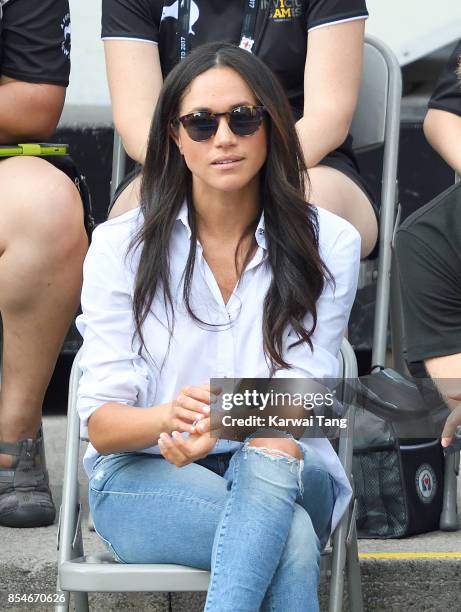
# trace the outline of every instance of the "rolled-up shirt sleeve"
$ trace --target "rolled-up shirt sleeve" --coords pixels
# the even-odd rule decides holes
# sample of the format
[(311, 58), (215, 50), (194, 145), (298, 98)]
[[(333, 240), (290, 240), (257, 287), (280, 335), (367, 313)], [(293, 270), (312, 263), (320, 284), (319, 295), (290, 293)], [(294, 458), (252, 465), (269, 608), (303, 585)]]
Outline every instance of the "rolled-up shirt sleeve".
[(147, 365), (138, 353), (136, 339), (133, 340), (134, 324), (132, 309), (132, 289), (126, 273), (125, 244), (118, 244), (116, 225), (109, 226), (110, 222), (97, 228), (93, 234), (92, 243), (84, 263), (84, 277), (81, 302), (82, 306), (82, 313), (77, 319), (76, 325), (83, 338), (82, 357), (80, 363), (82, 373), (79, 386), (77, 406), (82, 423), (86, 426), (91, 415), (98, 407), (108, 402), (114, 402), (130, 405), (145, 406), (153, 394), (154, 381), (150, 380)]
[[(356, 295), (360, 260), (360, 235), (350, 223), (344, 222), (345, 227), (338, 235), (324, 258), (325, 263), (333, 277), (334, 281), (326, 280), (323, 291), (317, 302), (317, 324), (311, 339), (313, 347), (312, 351), (306, 349), (305, 343), (289, 348), (298, 339), (293, 330), (289, 331), (284, 340), (284, 356), (286, 360), (292, 367), (288, 369), (280, 369), (275, 373), (274, 378), (334, 378), (338, 376), (338, 370), (339, 366), (338, 357), (341, 345), (347, 326), (351, 309)], [(312, 317), (308, 316), (305, 322), (306, 330), (312, 325)]]

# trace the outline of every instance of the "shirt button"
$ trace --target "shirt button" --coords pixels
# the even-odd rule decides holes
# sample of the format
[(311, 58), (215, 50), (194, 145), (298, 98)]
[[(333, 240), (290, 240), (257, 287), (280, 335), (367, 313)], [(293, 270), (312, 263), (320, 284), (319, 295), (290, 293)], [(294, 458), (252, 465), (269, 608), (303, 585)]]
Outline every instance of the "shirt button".
[(258, 230), (258, 234), (260, 235), (264, 235), (265, 231), (263, 228), (259, 228)]

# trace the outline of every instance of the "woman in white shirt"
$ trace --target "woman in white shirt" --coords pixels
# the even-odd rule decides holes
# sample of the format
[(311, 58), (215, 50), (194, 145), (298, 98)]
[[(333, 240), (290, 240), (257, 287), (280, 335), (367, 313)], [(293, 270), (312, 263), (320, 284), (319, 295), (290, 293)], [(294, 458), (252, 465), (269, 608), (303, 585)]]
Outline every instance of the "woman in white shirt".
[(360, 255), (360, 235), (347, 221), (305, 202), (303, 179), (305, 168), (290, 108), (278, 81), (258, 58), (232, 45), (212, 42), (197, 49), (168, 75), (154, 115), (142, 181), (142, 206), (97, 227), (85, 265), (81, 315), (77, 322), (84, 341), (78, 408), (91, 440), (84, 464), (90, 479), (90, 505), (96, 529), (119, 562), (174, 563), (212, 569), (205, 611), (266, 610), (289, 612), (318, 609), (317, 590), (320, 551), (350, 500), (350, 487), (337, 457), (327, 439), (296, 440), (291, 436), (264, 438), (253, 436), (242, 443), (210, 435), (211, 378), (334, 378), (338, 373), (337, 356), (355, 293)]

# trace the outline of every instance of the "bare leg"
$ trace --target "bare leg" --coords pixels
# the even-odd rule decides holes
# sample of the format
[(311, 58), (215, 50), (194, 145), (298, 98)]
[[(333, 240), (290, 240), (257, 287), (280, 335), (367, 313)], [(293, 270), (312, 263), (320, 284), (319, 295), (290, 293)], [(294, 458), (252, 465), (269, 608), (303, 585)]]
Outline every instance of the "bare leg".
[[(82, 279), (82, 262), (87, 249), (87, 239), (83, 224), (83, 207), (77, 190), (68, 177), (48, 163), (38, 158), (17, 157), (0, 162), (0, 217), (2, 221), (0, 228), (0, 307), (3, 323), (3, 339), (2, 382), (0, 394), (0, 440), (11, 443), (23, 438), (35, 438), (40, 425), (43, 399), (57, 359), (61, 345), (78, 305)], [(0, 467), (11, 466), (11, 455), (0, 455)]]
[(349, 221), (359, 232), (362, 240), (361, 253), (362, 258), (366, 257), (372, 250), (377, 240), (378, 229), (376, 216), (366, 195), (350, 178), (338, 170), (324, 166), (317, 166), (308, 171), (311, 187), (309, 199), (313, 204), (326, 209)]
[(140, 188), (141, 178), (139, 174), (132, 182), (128, 184), (119, 196), (116, 201), (108, 216), (109, 219), (116, 217), (126, 212), (131, 209), (138, 207), (140, 204)]

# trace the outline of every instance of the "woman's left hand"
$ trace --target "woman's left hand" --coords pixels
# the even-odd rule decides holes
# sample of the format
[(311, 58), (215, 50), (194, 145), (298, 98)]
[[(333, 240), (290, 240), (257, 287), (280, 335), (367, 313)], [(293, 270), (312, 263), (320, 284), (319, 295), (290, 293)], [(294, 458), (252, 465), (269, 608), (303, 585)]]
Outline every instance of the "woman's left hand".
[(171, 437), (166, 433), (162, 433), (159, 438), (158, 443), (162, 456), (168, 461), (178, 467), (182, 467), (199, 459), (206, 457), (218, 441), (219, 437), (217, 431), (210, 432), (211, 421), (209, 416), (201, 420), (194, 433), (190, 433), (186, 439), (178, 431), (173, 431)]

